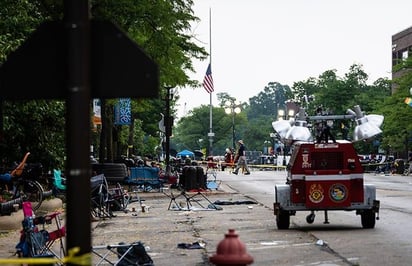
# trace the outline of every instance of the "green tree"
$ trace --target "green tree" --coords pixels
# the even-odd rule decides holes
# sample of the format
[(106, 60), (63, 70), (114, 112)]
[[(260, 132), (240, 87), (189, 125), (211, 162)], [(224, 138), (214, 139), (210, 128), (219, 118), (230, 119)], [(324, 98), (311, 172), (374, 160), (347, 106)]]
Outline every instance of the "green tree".
[(250, 107), (248, 111), (248, 119), (250, 120), (264, 116), (270, 119), (274, 119), (277, 118), (278, 110), (283, 109), (287, 100), (291, 100), (293, 97), (292, 91), (289, 86), (281, 84), (277, 82), (269, 82), (259, 94), (250, 98), (249, 103)]
[(37, 101), (27, 101), (15, 102), (9, 101), (5, 102), (3, 107), (4, 117), (3, 119), (4, 123), (3, 127), (5, 132), (1, 144), (0, 155), (4, 161), (3, 163), (7, 165), (14, 161), (18, 162), (27, 151), (32, 152), (27, 162), (41, 162), (46, 169), (50, 169), (50, 167), (63, 167), (62, 162), (64, 162), (65, 147), (64, 143), (65, 119), (65, 107), (64, 102), (58, 101), (53, 101), (39, 100)]
[(16, 49), (17, 47), (21, 45), (28, 36), (40, 23), (44, 18), (38, 11), (38, 1), (23, 1), (3, 0), (0, 5), (0, 17), (2, 18), (0, 22), (0, 63), (4, 62), (8, 54)]
[[(186, 116), (180, 119), (176, 125), (174, 137), (172, 138), (173, 146), (178, 150), (186, 149), (193, 150), (200, 146), (199, 145), (198, 140), (202, 138), (204, 147), (207, 147), (208, 153), (209, 154), (208, 136), (209, 130), (209, 117), (210, 107), (207, 105), (202, 105), (199, 107), (195, 108)], [(225, 113), (224, 109), (220, 107), (212, 107), (213, 119), (213, 129), (215, 136), (213, 139), (213, 154), (215, 155), (224, 154), (225, 149), (232, 146), (232, 116)], [(243, 136), (246, 122), (246, 112), (242, 112), (239, 114), (235, 115), (235, 128), (237, 137)]]
[(395, 90), (391, 97), (387, 97), (383, 103), (376, 109), (383, 114), (385, 118), (383, 126), (383, 138), (382, 143), (385, 149), (389, 153), (393, 153), (397, 157), (403, 158), (407, 159), (411, 144), (410, 144), (412, 136), (412, 110), (410, 105), (404, 103), (408, 97), (411, 97), (410, 90), (412, 87), (412, 58), (408, 58), (407, 60), (401, 62), (396, 66), (394, 67), (394, 71), (401, 71), (402, 75), (394, 80), (393, 79), (393, 84), (396, 89)]
[[(391, 96), (391, 81), (386, 78), (380, 78), (371, 85), (367, 85), (363, 87), (361, 93), (358, 95), (357, 100), (361, 106), (363, 111), (370, 113), (378, 111), (383, 102), (386, 98)], [(352, 103), (355, 104), (357, 103)]]
[[(198, 81), (190, 79), (187, 73), (193, 71), (192, 59), (206, 59), (207, 53), (204, 48), (196, 45), (193, 41), (194, 37), (191, 31), (191, 23), (198, 21), (192, 12), (193, 0), (173, 1), (134, 1), (130, 0), (112, 1), (90, 1), (91, 18), (98, 20), (110, 20), (120, 27), (132, 39), (158, 64), (160, 72), (160, 94), (158, 99), (134, 99), (133, 116), (137, 121), (133, 124), (139, 128), (113, 127), (112, 114), (114, 101), (107, 101), (107, 111), (108, 119), (107, 136), (116, 137), (116, 139), (108, 139), (108, 143), (115, 144), (120, 150), (112, 152), (111, 157), (125, 153), (132, 140), (134, 147), (143, 147), (147, 145), (156, 145), (158, 132), (156, 126), (165, 107), (164, 98), (165, 94), (164, 85), (171, 85), (177, 88), (188, 86), (196, 88), (200, 86)], [(47, 20), (60, 20), (64, 17), (62, 0), (57, 2), (40, 0), (28, 1), (17, 1), (5, 0), (0, 3), (0, 14), (2, 18), (0, 25), (0, 63), (5, 61), (8, 55), (24, 42), (40, 23)], [(55, 147), (65, 147), (61, 140), (65, 138), (63, 136), (55, 139), (48, 139), (49, 142), (53, 142)], [(14, 108), (14, 116), (19, 117), (20, 108)], [(13, 126), (8, 130), (3, 132), (4, 135), (10, 134), (14, 131)], [(40, 112), (40, 106), (35, 105), (33, 112)], [(138, 151), (148, 153), (150, 149), (142, 148)], [(97, 142), (97, 135), (93, 134), (94, 142)], [(64, 158), (63, 154), (55, 158)], [(146, 108), (138, 108), (142, 105)]]
[(243, 139), (245, 140), (248, 151), (263, 151), (263, 148), (266, 146), (265, 142), (271, 142), (274, 140), (270, 138), (270, 133), (273, 133), (274, 131), (272, 127), (272, 122), (274, 121), (273, 117), (263, 116), (257, 117), (259, 118), (249, 120), (245, 127), (243, 134)]
[[(330, 114), (342, 115), (347, 113), (347, 109), (353, 109), (354, 105), (359, 105), (366, 114), (376, 113), (377, 109), (386, 98), (390, 96), (390, 82), (386, 79), (378, 79), (371, 85), (367, 85), (368, 76), (363, 70), (361, 65), (354, 65), (351, 66), (343, 78), (336, 75), (336, 70), (328, 70), (324, 72), (317, 78), (310, 78), (305, 81), (295, 82), (293, 86), (293, 90), (297, 99), (301, 99), (301, 104), (305, 107), (308, 114), (314, 115), (317, 107), (322, 106)], [(350, 121), (338, 121), (334, 123), (333, 132), (340, 138), (345, 133), (342, 129), (342, 122), (346, 128), (351, 127), (348, 132), (352, 132), (355, 124)], [(372, 142), (364, 142), (356, 144), (359, 152), (366, 153), (376, 153), (377, 149)]]
[(305, 108), (308, 112), (312, 113), (316, 109), (316, 105), (314, 101), (314, 96), (319, 89), (317, 82), (317, 78), (311, 77), (304, 81), (302, 81), (294, 82), (292, 88), (294, 95), (295, 100), (300, 103), (301, 103), (301, 107)]

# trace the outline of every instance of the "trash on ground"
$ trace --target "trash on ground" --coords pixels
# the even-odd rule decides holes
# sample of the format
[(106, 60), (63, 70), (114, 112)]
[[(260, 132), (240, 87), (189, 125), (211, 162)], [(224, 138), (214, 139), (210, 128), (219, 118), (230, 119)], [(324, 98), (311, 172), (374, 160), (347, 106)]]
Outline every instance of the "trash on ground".
[(249, 200), (237, 201), (225, 201), (217, 200), (213, 203), (216, 205), (236, 205), (247, 204), (245, 205), (253, 204), (257, 204), (257, 202)]
[(205, 246), (205, 244), (200, 242), (195, 242), (190, 244), (188, 243), (180, 243), (176, 246), (179, 248), (184, 249), (203, 249)]

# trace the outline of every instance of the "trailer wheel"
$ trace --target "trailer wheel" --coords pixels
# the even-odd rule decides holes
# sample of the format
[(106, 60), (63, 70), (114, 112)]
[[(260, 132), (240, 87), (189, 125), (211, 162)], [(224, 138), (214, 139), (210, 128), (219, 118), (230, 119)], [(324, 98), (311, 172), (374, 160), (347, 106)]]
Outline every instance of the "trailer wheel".
[(276, 217), (276, 221), (278, 229), (288, 229), (290, 224), (290, 215), (288, 211), (280, 210), (277, 216)]
[(312, 224), (314, 222), (315, 218), (315, 214), (313, 213), (312, 213), (308, 215), (307, 214), (306, 219), (307, 223)]
[(374, 228), (375, 224), (375, 213), (371, 210), (365, 210), (365, 211), (361, 213), (361, 219), (362, 227), (366, 229)]

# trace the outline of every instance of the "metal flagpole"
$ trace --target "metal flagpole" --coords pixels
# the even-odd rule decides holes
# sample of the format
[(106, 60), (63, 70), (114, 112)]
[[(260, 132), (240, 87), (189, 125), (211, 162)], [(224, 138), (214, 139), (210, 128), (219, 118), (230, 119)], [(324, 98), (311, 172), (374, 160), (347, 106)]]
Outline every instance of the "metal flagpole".
[[(212, 156), (213, 154), (213, 138), (214, 138), (212, 118), (213, 117), (212, 112), (212, 98), (213, 90), (210, 94), (209, 92), (210, 98), (210, 114), (209, 121), (210, 119), (210, 124), (209, 126), (210, 130), (208, 134), (209, 140), (209, 156)], [(212, 59), (212, 51), (211, 32), (211, 8), (209, 8), (209, 39), (210, 37), (209, 44), (209, 48), (210, 60), (209, 64), (211, 67)]]

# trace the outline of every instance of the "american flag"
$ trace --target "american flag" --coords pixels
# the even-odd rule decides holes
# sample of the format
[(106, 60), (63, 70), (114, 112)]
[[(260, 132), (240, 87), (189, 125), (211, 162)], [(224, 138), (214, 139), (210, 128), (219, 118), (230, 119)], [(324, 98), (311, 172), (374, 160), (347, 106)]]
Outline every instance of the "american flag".
[(209, 63), (206, 73), (206, 74), (203, 81), (203, 86), (208, 93), (212, 93), (214, 91), (213, 80), (211, 69), (211, 64)]

